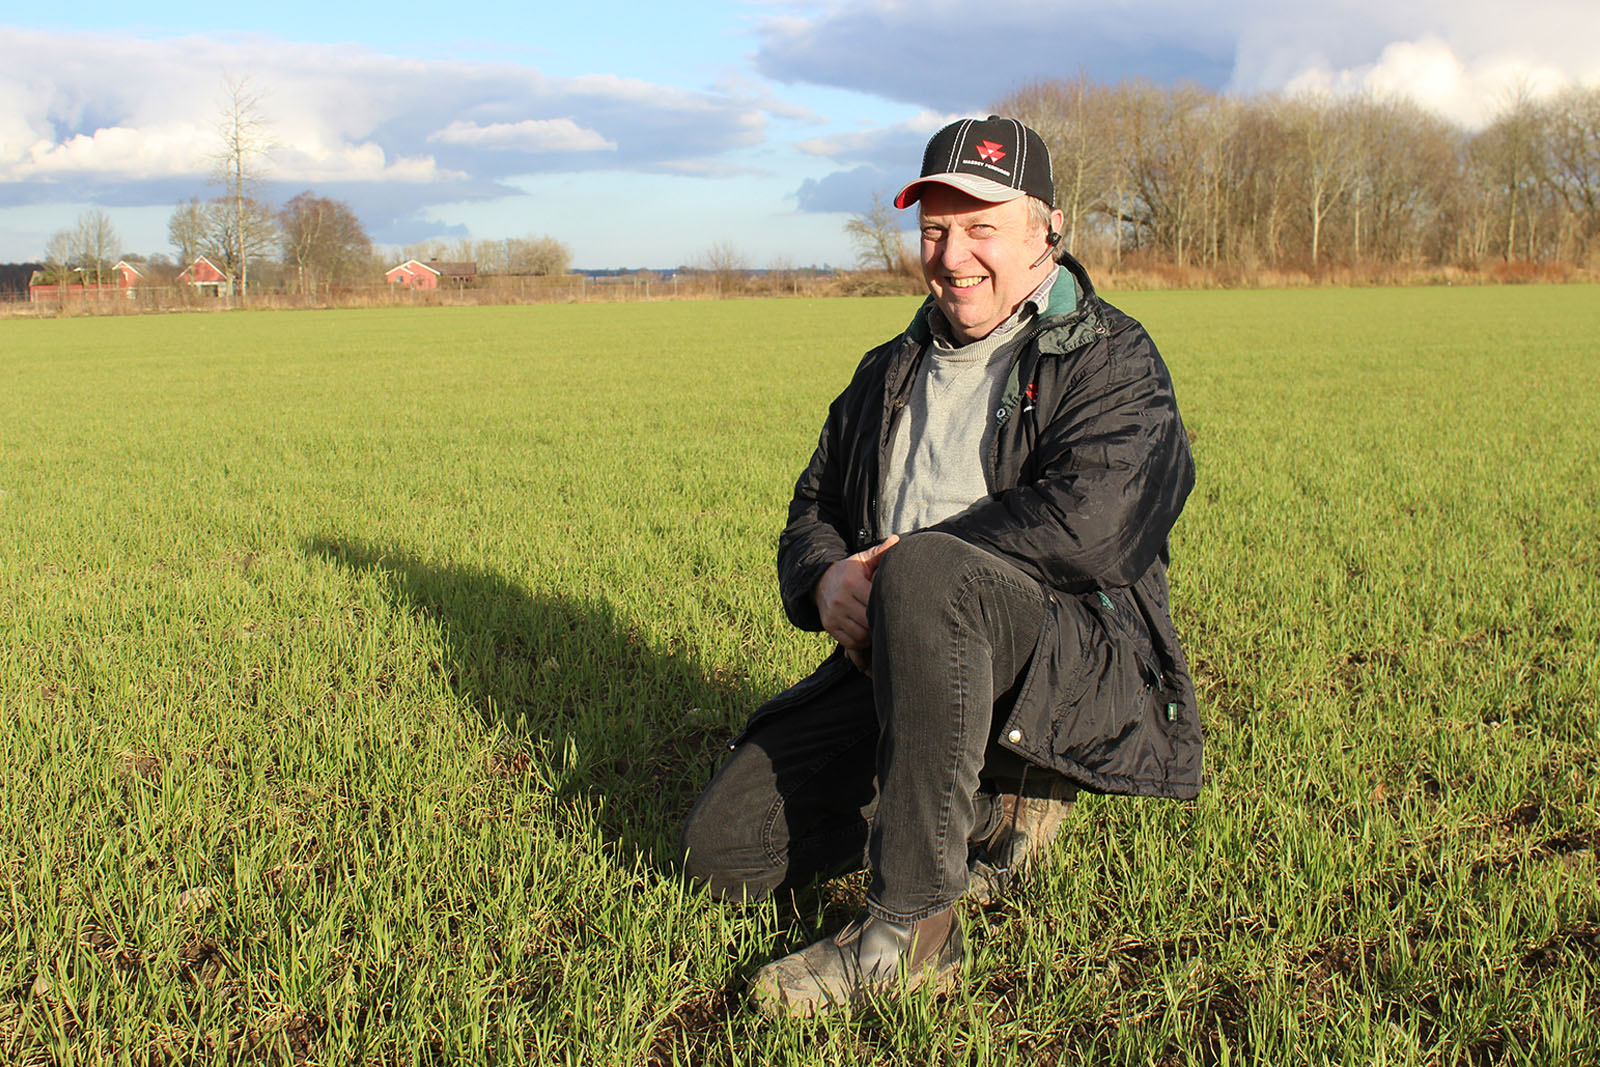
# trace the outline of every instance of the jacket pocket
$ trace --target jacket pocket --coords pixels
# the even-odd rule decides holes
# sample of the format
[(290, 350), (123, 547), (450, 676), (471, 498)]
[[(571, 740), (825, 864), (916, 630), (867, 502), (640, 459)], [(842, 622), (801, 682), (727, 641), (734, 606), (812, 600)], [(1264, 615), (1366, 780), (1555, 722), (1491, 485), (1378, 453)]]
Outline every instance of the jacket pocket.
[(1104, 792), (1148, 792), (1150, 782), (1164, 779), (1173, 751), (1162, 721), (1165, 706), (1160, 673), (1150, 636), (1123, 589), (1078, 595), (1068, 615), (1079, 631), (1075, 638), (1062, 634), (1061, 651), (1065, 659), (1076, 660), (1078, 683), (1062, 691), (1051, 724), (1051, 749), (1057, 760), (1086, 773), (1086, 783)]
[(1115, 588), (1107, 590), (1098, 590), (1084, 596), (1091, 613), (1098, 618), (1110, 643), (1137, 663), (1140, 673), (1147, 684), (1156, 689), (1163, 689), (1166, 683), (1159, 665), (1153, 638), (1133, 598), (1131, 589)]

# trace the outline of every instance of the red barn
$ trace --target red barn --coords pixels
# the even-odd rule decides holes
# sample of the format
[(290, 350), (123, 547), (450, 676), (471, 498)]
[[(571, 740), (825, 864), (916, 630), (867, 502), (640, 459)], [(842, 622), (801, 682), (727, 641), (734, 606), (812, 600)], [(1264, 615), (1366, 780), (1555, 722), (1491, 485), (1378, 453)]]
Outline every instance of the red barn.
[(476, 280), (476, 264), (469, 262), (450, 262), (442, 263), (436, 260), (422, 261), (410, 259), (386, 272), (385, 277), (391, 284), (421, 290), (434, 290), (441, 287), (441, 283), (458, 288), (469, 286)]
[(189, 285), (201, 292), (208, 292), (212, 295), (219, 295), (225, 290), (231, 292), (231, 277), (221, 270), (205, 256), (200, 256), (178, 275), (178, 281)]

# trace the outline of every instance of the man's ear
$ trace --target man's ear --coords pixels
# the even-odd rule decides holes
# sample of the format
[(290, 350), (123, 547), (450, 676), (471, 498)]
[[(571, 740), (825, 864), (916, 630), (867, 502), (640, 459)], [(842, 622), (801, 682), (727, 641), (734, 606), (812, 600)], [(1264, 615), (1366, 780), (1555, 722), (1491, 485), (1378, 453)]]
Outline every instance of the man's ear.
[(1059, 233), (1064, 231), (1064, 213), (1058, 209), (1052, 209), (1050, 218), (1051, 222), (1050, 227), (1051, 231)]

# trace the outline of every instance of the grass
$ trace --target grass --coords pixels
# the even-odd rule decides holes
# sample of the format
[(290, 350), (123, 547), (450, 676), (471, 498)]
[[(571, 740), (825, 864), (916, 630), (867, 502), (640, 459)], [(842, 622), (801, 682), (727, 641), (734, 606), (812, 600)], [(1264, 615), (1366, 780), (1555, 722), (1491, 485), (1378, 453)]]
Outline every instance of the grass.
[(744, 1002), (744, 975), (851, 913), (860, 883), (830, 885), (789, 910), (720, 906), (683, 890), (671, 869), (676, 829), (727, 737), (761, 698), (805, 672), (824, 647), (782, 621), (771, 563), (789, 489), (859, 352), (904, 324), (908, 299), (270, 313), (0, 322), (0, 857), (0, 1061), (23, 1063), (1377, 1063), (1600, 1063), (1600, 633), (1599, 289), (1578, 287), (1126, 294), (1168, 357), (1196, 450), (1200, 483), (1173, 538), (1173, 600), (1201, 691), (1209, 783), (1194, 804), (1087, 797), (1076, 809), (1052, 864), (1008, 902), (969, 917), (971, 966), (957, 994), (895, 1005), (874, 1021), (766, 1023)]

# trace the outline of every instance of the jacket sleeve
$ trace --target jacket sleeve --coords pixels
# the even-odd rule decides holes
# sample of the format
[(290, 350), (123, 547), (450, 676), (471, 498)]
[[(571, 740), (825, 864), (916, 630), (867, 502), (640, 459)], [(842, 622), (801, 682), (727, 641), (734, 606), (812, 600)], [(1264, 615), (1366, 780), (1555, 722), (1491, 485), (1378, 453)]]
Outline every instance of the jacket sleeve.
[(844, 473), (842, 469), (845, 454), (840, 437), (847, 420), (843, 407), (848, 390), (832, 403), (813, 456), (796, 483), (786, 526), (779, 537), (778, 564), (780, 591), (786, 615), (794, 625), (803, 630), (819, 631), (822, 627), (812, 591), (829, 566), (850, 554), (847, 518), (843, 495)]
[(1040, 430), (1030, 468), (1038, 474), (1031, 483), (1000, 491), (934, 527), (1001, 556), (1045, 584), (1070, 593), (1134, 584), (1158, 557), (1193, 485), (1194, 467), (1168, 373), (1146, 332), (1134, 321), (1125, 319), (1115, 334), (1085, 349), (1051, 418)]

